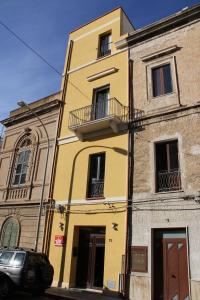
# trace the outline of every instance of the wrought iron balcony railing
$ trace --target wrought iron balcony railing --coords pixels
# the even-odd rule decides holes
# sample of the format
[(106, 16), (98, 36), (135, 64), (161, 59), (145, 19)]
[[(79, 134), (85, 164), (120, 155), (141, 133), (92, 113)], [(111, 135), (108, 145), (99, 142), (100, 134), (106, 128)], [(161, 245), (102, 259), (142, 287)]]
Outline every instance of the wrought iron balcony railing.
[(104, 181), (102, 180), (92, 179), (92, 181), (89, 186), (87, 198), (88, 196), (88, 198), (103, 197), (104, 191)]
[(157, 174), (157, 192), (163, 192), (172, 191), (181, 190), (181, 173), (179, 169), (172, 169), (174, 170), (166, 171), (159, 171)]
[(70, 129), (76, 127), (81, 126), (88, 123), (93, 121), (111, 117), (113, 116), (118, 118), (122, 120), (120, 121), (126, 122), (128, 117), (128, 111), (127, 107), (123, 105), (115, 98), (111, 98), (111, 99), (94, 104), (74, 110), (70, 112), (69, 119), (69, 127)]

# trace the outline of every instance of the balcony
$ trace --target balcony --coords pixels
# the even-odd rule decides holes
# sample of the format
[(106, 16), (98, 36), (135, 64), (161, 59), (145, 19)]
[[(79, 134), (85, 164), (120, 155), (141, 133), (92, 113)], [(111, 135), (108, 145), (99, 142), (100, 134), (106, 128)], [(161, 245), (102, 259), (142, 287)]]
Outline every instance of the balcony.
[(127, 128), (128, 114), (128, 107), (124, 106), (115, 98), (111, 98), (111, 99), (94, 104), (71, 111), (69, 115), (69, 129), (77, 135), (80, 140), (85, 140), (96, 137), (96, 136), (109, 133), (118, 133)]
[(7, 195), (7, 200), (18, 200), (27, 199), (29, 195), (29, 190), (31, 190), (27, 187), (11, 187), (13, 188), (9, 188)]
[(161, 192), (176, 191), (181, 190), (181, 173), (179, 169), (173, 169), (175, 170), (165, 171), (159, 171), (157, 175), (157, 192)]

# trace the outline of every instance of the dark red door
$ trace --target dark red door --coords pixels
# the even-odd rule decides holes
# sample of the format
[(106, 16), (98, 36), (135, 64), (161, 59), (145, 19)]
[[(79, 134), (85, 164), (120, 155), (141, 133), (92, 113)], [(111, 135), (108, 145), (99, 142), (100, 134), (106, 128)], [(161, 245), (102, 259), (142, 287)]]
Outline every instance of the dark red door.
[(187, 254), (187, 250), (186, 239), (182, 238), (163, 238), (163, 246), (164, 266), (163, 270), (164, 280), (164, 300), (182, 300), (189, 299), (189, 292), (188, 273)]

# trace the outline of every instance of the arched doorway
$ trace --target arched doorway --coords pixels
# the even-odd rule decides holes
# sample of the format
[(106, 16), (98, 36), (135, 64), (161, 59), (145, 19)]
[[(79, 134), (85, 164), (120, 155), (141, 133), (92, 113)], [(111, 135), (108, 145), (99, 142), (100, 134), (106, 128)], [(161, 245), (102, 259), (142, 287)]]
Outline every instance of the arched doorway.
[(20, 228), (19, 223), (15, 218), (11, 217), (4, 222), (4, 223), (2, 227), (1, 236), (1, 246), (4, 247), (16, 247), (18, 244)]

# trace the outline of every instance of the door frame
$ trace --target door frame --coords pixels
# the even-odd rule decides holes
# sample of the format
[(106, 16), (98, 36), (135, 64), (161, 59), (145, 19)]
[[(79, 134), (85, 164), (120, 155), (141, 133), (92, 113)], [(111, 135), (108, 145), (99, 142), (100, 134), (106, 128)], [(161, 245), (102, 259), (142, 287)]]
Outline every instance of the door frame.
[[(92, 289), (103, 289), (103, 285), (102, 283), (102, 287), (97, 287), (94, 285), (95, 277), (95, 266), (96, 252), (97, 246), (104, 247), (104, 257), (103, 274), (104, 272), (105, 258), (105, 234), (97, 233), (91, 233), (90, 238), (95, 239), (95, 243), (94, 245), (92, 241), (92, 248), (91, 250), (89, 245), (89, 252), (88, 269), (89, 278), (87, 278), (87, 288)], [(98, 237), (102, 239), (104, 238), (104, 244), (101, 243), (97, 244), (96, 243), (96, 237)], [(102, 282), (104, 278), (104, 274), (103, 275)], [(89, 244), (91, 243), (91, 240), (90, 239)], [(100, 245), (101, 244), (103, 245)]]
[(158, 231), (173, 231), (171, 232), (178, 230), (185, 230), (186, 237), (185, 238), (186, 242), (187, 254), (188, 278), (189, 292), (189, 296), (190, 300), (192, 300), (191, 287), (191, 277), (190, 258), (190, 248), (189, 231), (189, 227), (187, 226), (185, 227), (165, 227), (151, 228), (151, 300), (154, 300), (154, 280), (155, 276), (154, 271), (154, 248), (155, 232)]
[[(102, 287), (96, 287), (91, 285), (89, 288), (88, 283), (92, 281), (94, 282), (94, 276), (88, 280), (88, 278), (86, 278), (85, 287), (82, 288), (85, 289), (89, 289), (98, 290), (102, 290), (104, 285), (104, 276), (105, 264), (105, 260), (106, 236), (106, 226), (77, 226), (78, 228), (79, 241), (77, 247), (77, 256), (79, 252), (80, 235), (80, 231), (85, 229), (87, 233), (88, 230), (88, 235), (94, 235), (92, 236), (98, 235), (104, 237), (104, 255), (103, 274), (103, 280)], [(94, 269), (89, 263), (91, 252), (90, 254), (90, 249), (88, 251), (88, 260), (87, 271), (88, 275), (90, 271), (90, 274), (92, 269), (93, 269), (92, 273), (94, 273)], [(77, 257), (77, 261), (75, 275), (75, 286), (78, 287), (77, 285), (77, 281), (78, 263), (78, 255)], [(89, 239), (88, 244), (88, 248), (90, 248), (90, 238)], [(93, 247), (92, 252), (94, 252), (94, 248)], [(95, 253), (96, 251), (96, 246), (95, 248)]]
[[(96, 112), (97, 96), (98, 92), (100, 92), (104, 90), (108, 89), (108, 98), (107, 109), (108, 111), (107, 112), (109, 116), (110, 108), (110, 84), (106, 84), (106, 85), (98, 87), (93, 89), (92, 106), (93, 106), (91, 114), (92, 116), (92, 120), (96, 120)], [(105, 115), (104, 117), (106, 117)]]

